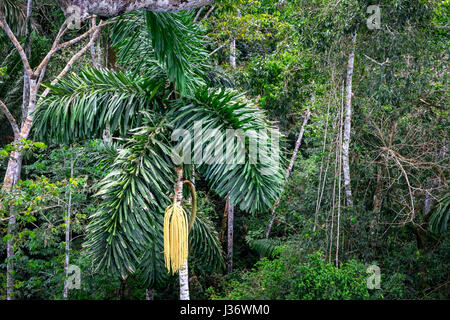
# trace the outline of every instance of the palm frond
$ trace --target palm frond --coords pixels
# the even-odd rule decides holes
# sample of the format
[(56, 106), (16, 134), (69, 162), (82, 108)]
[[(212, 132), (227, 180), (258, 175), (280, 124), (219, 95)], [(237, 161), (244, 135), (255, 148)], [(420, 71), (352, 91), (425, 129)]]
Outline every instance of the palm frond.
[[(197, 121), (202, 121), (201, 130), (202, 144), (195, 138), (193, 149), (191, 140), (183, 140), (179, 146), (184, 150), (192, 150), (192, 156), (195, 162), (196, 154), (204, 154), (201, 163), (197, 163), (200, 172), (208, 182), (211, 188), (215, 190), (221, 198), (230, 197), (233, 204), (239, 204), (241, 210), (251, 212), (268, 210), (281, 194), (283, 183), (283, 160), (280, 155), (279, 148), (271, 139), (269, 132), (279, 136), (278, 130), (265, 120), (263, 112), (234, 91), (218, 89), (210, 90), (203, 88), (197, 91), (193, 99), (183, 99), (175, 103), (173, 111), (174, 125), (177, 129), (183, 129), (191, 132), (191, 137), (195, 137), (195, 132), (194, 128)], [(259, 153), (259, 162), (250, 151), (250, 145), (262, 145), (271, 146), (271, 153)], [(235, 141), (233, 150), (226, 152), (226, 145), (216, 136), (225, 136), (230, 133)], [(212, 149), (222, 148), (222, 154), (226, 154), (225, 159), (217, 160)], [(278, 157), (279, 161), (279, 166), (272, 160)]]
[[(165, 264), (163, 251), (164, 249), (163, 241), (163, 237), (159, 236), (152, 241), (144, 248), (142, 256), (139, 262), (139, 274), (140, 278), (147, 287), (153, 288), (163, 286), (169, 277)], [(161, 235), (163, 234), (163, 215), (159, 215), (155, 227), (156, 234)]]
[(0, 1), (0, 12), (5, 18), (12, 31), (18, 36), (22, 36), (24, 34), (25, 30), (26, 23), (25, 23), (27, 16), (26, 14), (27, 10), (26, 5), (26, 1), (8, 0)]
[(168, 13), (148, 11), (144, 12), (136, 12), (126, 15), (118, 21), (112, 32), (112, 43), (118, 51), (119, 62), (129, 66), (136, 70), (144, 70), (146, 74), (164, 73), (180, 93), (185, 94), (191, 93), (199, 86), (204, 84), (203, 76), (207, 68), (206, 61), (208, 57), (202, 37), (202, 32), (198, 24), (193, 22), (191, 13), (187, 12)]
[(225, 265), (224, 261), (222, 248), (219, 240), (218, 235), (211, 222), (206, 215), (201, 212), (197, 212), (197, 217), (190, 234), (190, 247), (192, 251), (192, 255), (205, 266), (210, 267), (212, 270), (219, 271), (223, 269)]
[(450, 193), (448, 193), (435, 205), (434, 210), (430, 219), (429, 228), (432, 232), (439, 234), (444, 234), (448, 229), (449, 222), (450, 218)]
[(98, 212), (91, 217), (91, 222), (88, 228), (87, 247), (97, 266), (117, 273), (123, 276), (136, 271), (136, 266), (140, 260), (139, 253), (156, 239), (160, 230), (156, 225), (163, 213), (163, 209), (170, 203), (167, 192), (171, 188), (175, 179), (170, 158), (165, 155), (170, 155), (170, 143), (165, 136), (167, 132), (167, 127), (163, 119), (160, 123), (153, 122), (153, 126), (148, 125), (132, 131), (133, 136), (119, 154), (112, 167), (110, 172), (98, 185), (100, 190), (97, 195), (101, 197), (102, 203)]
[(277, 249), (283, 244), (280, 240), (276, 239), (255, 239), (248, 237), (247, 236), (246, 241), (250, 248), (254, 250), (259, 254), (268, 257), (272, 258), (276, 256), (278, 252), (277, 253)]
[(68, 143), (93, 138), (101, 138), (104, 130), (108, 128), (112, 134), (125, 135), (129, 128), (140, 125), (142, 119), (139, 115), (139, 111), (151, 109), (153, 100), (163, 80), (158, 77), (151, 77), (108, 70), (86, 69), (78, 75), (74, 74), (62, 80), (55, 86), (50, 86), (51, 92), (38, 107), (35, 118), (35, 130), (38, 140), (44, 140), (59, 143)]

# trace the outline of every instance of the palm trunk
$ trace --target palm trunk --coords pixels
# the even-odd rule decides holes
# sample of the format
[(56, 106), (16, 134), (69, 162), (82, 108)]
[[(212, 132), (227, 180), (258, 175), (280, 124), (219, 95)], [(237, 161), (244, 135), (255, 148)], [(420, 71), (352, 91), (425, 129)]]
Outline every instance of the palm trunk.
[[(190, 300), (189, 288), (188, 265), (188, 261), (180, 268), (179, 273), (180, 295), (180, 300)], [(175, 190), (176, 194), (177, 200), (178, 205), (182, 206), (183, 190), (183, 169), (184, 168), (180, 167), (176, 169), (178, 177), (177, 178), (177, 182)]]
[(351, 124), (352, 108), (351, 104), (352, 98), (352, 81), (354, 66), (354, 62), (356, 39), (356, 33), (354, 33), (352, 39), (352, 44), (353, 48), (349, 55), (347, 69), (346, 85), (345, 108), (344, 134), (342, 148), (343, 163), (344, 185), (346, 197), (346, 202), (347, 206), (352, 206), (353, 202), (352, 200), (351, 181), (350, 177), (349, 156), (349, 149), (351, 137)]
[(148, 290), (150, 289), (146, 289), (146, 300), (151, 301), (155, 300), (154, 299), (154, 289)]
[[(291, 158), (289, 166), (286, 172), (284, 184), (284, 188), (286, 184), (294, 165), (298, 152), (299, 148), (301, 145), (305, 129), (306, 126), (310, 118), (311, 114), (310, 109), (308, 108), (297, 140), (295, 146), (293, 154)], [(272, 215), (265, 236), (268, 239), (276, 217), (276, 210), (280, 202), (281, 198), (281, 196), (275, 203), (272, 209)], [(314, 101), (313, 104), (314, 106)]]
[(228, 228), (228, 232), (227, 253), (227, 272), (231, 274), (233, 267), (233, 244), (234, 222), (234, 207), (232, 203), (231, 204), (230, 199), (228, 196), (227, 201), (227, 206)]
[(188, 271), (188, 263), (186, 260), (186, 262), (181, 268), (179, 271), (179, 275), (180, 293), (180, 300), (190, 300), (189, 284)]

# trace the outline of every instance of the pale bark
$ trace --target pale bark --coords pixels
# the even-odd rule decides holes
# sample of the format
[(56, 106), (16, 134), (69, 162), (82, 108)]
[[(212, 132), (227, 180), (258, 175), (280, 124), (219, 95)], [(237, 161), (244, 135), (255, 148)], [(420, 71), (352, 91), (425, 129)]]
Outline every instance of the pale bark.
[(232, 272), (233, 266), (233, 242), (234, 232), (234, 207), (230, 200), (229, 196), (227, 199), (227, 212), (228, 224), (228, 228), (227, 257), (227, 271), (228, 273)]
[[(25, 49), (25, 53), (28, 60), (31, 56), (31, 18), (33, 0), (29, 0), (27, 2), (27, 6), (25, 26), (25, 42), (26, 46)], [(27, 106), (29, 99), (29, 85), (30, 77), (28, 73), (24, 70), (24, 82), (23, 89), (22, 112), (22, 122), (27, 116)]]
[[(309, 108), (308, 108), (299, 134), (295, 145), (294, 151), (291, 158), (288, 168), (285, 175), (285, 179), (283, 189), (285, 188), (286, 184), (294, 165), (298, 152), (299, 149), (301, 145), (305, 129), (309, 121), (311, 114), (311, 112)], [(274, 222), (276, 217), (276, 210), (280, 202), (281, 198), (281, 197), (275, 201), (272, 211), (271, 219), (268, 226), (265, 236), (268, 239)], [(314, 101), (313, 104), (314, 106)]]
[[(179, 272), (180, 297), (180, 300), (190, 300), (189, 288), (188, 265), (188, 261), (186, 261), (180, 269)], [(183, 169), (184, 168), (180, 167), (176, 169), (177, 173), (177, 181), (175, 189), (175, 193), (177, 198), (177, 204), (181, 206), (183, 197)]]
[(16, 120), (12, 114), (10, 112), (6, 105), (0, 99), (0, 107), (2, 110), (2, 111), (9, 122), (13, 131), (15, 141), (17, 138), (18, 140), (19, 132), (19, 128), (17, 124)]
[(80, 17), (82, 20), (92, 15), (96, 15), (104, 19), (116, 17), (125, 13), (138, 10), (146, 10), (160, 12), (170, 12), (195, 9), (203, 6), (211, 4), (214, 0), (58, 0), (60, 6), (68, 18), (73, 12), (68, 8), (73, 9), (73, 7), (79, 8)]
[(179, 275), (180, 295), (180, 300), (190, 300), (189, 284), (188, 271), (188, 262), (186, 261), (182, 266), (179, 271)]
[(202, 19), (203, 21), (203, 19), (207, 19), (211, 14), (214, 10), (215, 9), (215, 5), (212, 5), (214, 6), (210, 6), (212, 7), (210, 8)]
[[(71, 217), (72, 195), (72, 190), (69, 191), (69, 196), (67, 210), (67, 214), (65, 224), (66, 222), (65, 243), (65, 258), (64, 269), (66, 277), (64, 284), (63, 296), (66, 300), (68, 296), (68, 271), (70, 256), (70, 246), (71, 238), (70, 240), (71, 222)], [(74, 163), (72, 151), (72, 147), (70, 147), (70, 161), (71, 179), (73, 179), (74, 171)]]
[(146, 289), (146, 300), (150, 301), (154, 300), (154, 289), (148, 290), (150, 289)]
[(232, 38), (230, 41), (230, 64), (233, 69), (237, 68), (236, 67), (236, 42), (235, 38)]
[(352, 39), (352, 47), (351, 51), (349, 55), (347, 67), (346, 87), (345, 104), (345, 110), (344, 133), (342, 147), (343, 164), (344, 184), (345, 191), (346, 197), (346, 206), (352, 206), (353, 202), (352, 198), (351, 183), (350, 173), (349, 158), (349, 151), (351, 136), (351, 128), (352, 106), (351, 104), (352, 100), (352, 82), (354, 66), (354, 62), (356, 39), (356, 33), (354, 33)]
[[(324, 159), (322, 157), (319, 175), (319, 180), (317, 196), (316, 202), (316, 206), (314, 220), (313, 232), (317, 232), (316, 231), (318, 224), (318, 215), (320, 210), (322, 199), (325, 183), (327, 178), (327, 174), (329, 165), (329, 154), (326, 161), (327, 163), (323, 179), (323, 183), (322, 184), (322, 179)], [(325, 129), (323, 143), (322, 154), (325, 154), (326, 149), (328, 129), (329, 115), (331, 99), (331, 96), (328, 102), (326, 119), (325, 124)]]
[[(340, 232), (341, 210), (341, 193), (342, 187), (341, 189), (342, 175), (342, 167), (343, 161), (342, 152), (339, 152), (338, 161), (338, 196), (337, 209), (336, 242), (336, 247), (335, 262), (336, 266), (338, 266), (339, 258), (339, 246)], [(342, 136), (343, 132), (342, 128), (343, 124), (342, 113), (343, 115), (342, 107), (343, 109), (342, 102), (341, 104), (341, 112), (339, 131), (339, 140), (337, 144), (338, 148), (342, 146)]]
[[(101, 53), (99, 37), (98, 36), (96, 42), (92, 42), (91, 47), (90, 45), (91, 57), (94, 68), (99, 69), (101, 66)], [(96, 25), (96, 17), (94, 16), (91, 20), (91, 28), (94, 28)], [(94, 35), (91, 32), (90, 37), (91, 40)]]
[(334, 145), (335, 145), (335, 160), (334, 173), (332, 197), (332, 204), (331, 215), (330, 232), (329, 243), (328, 260), (331, 264), (331, 260), (333, 245), (334, 230), (335, 210), (337, 205), (336, 202), (336, 187), (337, 177), (341, 178), (341, 160), (340, 162), (342, 152), (341, 148), (342, 144), (342, 138), (343, 114), (342, 101), (338, 113), (338, 118), (336, 122), (337, 132)]
[(204, 8), (202, 6), (197, 12), (197, 13), (194, 19), (194, 22), (197, 22), (200, 17), (200, 15), (202, 12)]

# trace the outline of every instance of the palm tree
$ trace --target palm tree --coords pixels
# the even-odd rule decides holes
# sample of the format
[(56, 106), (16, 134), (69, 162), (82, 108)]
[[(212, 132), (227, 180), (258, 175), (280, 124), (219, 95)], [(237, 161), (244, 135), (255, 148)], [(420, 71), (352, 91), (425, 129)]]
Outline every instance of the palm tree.
[[(178, 180), (176, 173), (180, 158), (174, 157), (174, 151), (183, 151), (182, 157), (192, 157), (200, 150), (211, 148), (215, 145), (208, 142), (214, 133), (232, 132), (243, 148), (245, 153), (238, 163), (211, 162), (211, 156), (196, 166), (196, 173), (208, 182), (211, 189), (223, 198), (229, 197), (231, 203), (239, 206), (242, 211), (251, 212), (268, 210), (280, 195), (283, 183), (283, 168), (273, 170), (274, 164), (269, 161), (257, 163), (249, 155), (250, 145), (259, 142), (272, 142), (268, 132), (277, 131), (261, 110), (235, 91), (208, 87), (204, 78), (208, 67), (206, 62), (208, 56), (199, 26), (193, 22), (192, 13), (171, 13), (135, 12), (122, 17), (112, 32), (111, 38), (118, 53), (118, 60), (124, 70), (86, 69), (79, 74), (73, 74), (50, 87), (51, 92), (38, 108), (35, 119), (37, 138), (53, 142), (69, 144), (79, 140), (100, 138), (107, 127), (114, 138), (117, 154), (109, 168), (109, 174), (97, 185), (102, 202), (97, 213), (91, 217), (86, 245), (98, 266), (124, 277), (139, 270), (150, 285), (162, 282), (167, 275), (164, 265), (162, 227), (165, 208), (170, 204), (173, 187)], [(190, 253), (216, 268), (223, 268), (223, 258), (217, 235), (206, 217), (200, 212), (190, 235)], [(196, 130), (200, 130), (204, 140), (191, 148), (191, 140), (183, 139), (176, 148), (171, 138), (173, 133), (181, 129), (194, 135)], [(192, 164), (184, 164), (184, 172), (190, 172)], [(234, 155), (238, 154), (239, 144), (230, 151)], [(205, 125), (199, 129), (195, 125), (199, 120)], [(245, 133), (244, 140), (237, 132)], [(274, 147), (273, 153), (280, 151)]]

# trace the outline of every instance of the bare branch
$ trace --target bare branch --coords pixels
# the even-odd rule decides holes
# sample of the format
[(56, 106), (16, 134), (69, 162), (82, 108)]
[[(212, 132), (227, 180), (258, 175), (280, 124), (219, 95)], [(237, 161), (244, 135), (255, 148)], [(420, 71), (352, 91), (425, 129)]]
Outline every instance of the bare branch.
[[(67, 21), (65, 21), (60, 28), (60, 29), (53, 43), (52, 47), (40, 64), (34, 73), (37, 77), (43, 70), (45, 74), (45, 72), (46, 68), (50, 60), (50, 59), (53, 55), (55, 53), (59, 50), (58, 45), (60, 40), (66, 31), (67, 29)], [(40, 75), (41, 78), (43, 78), (43, 75)]]
[(14, 117), (10, 112), (6, 105), (0, 99), (0, 107), (8, 120), (12, 128), (14, 135), (15, 139), (17, 139), (19, 135), (19, 129), (16, 121)]
[(195, 15), (194, 22), (195, 22), (199, 19), (200, 15), (203, 10), (203, 7), (201, 7), (197, 12), (196, 17)]
[(363, 54), (366, 58), (374, 63), (379, 65), (382, 66), (388, 63), (389, 63), (389, 58), (387, 58), (387, 60), (381, 63), (370, 57), (364, 54)]
[(210, 8), (202, 19), (203, 20), (208, 18), (215, 8), (215, 5), (212, 5), (214, 6), (210, 6), (212, 7)]
[(2, 16), (0, 12), (0, 28), (2, 28), (5, 32), (12, 43), (15, 47), (19, 54), (23, 63), (25, 70), (25, 72), (31, 76), (32, 75), (32, 71), (26, 54), (23, 48), (10, 28), (3, 15)]
[[(89, 42), (79, 51), (71, 58), (64, 68), (60, 73), (51, 83), (51, 85), (55, 85), (60, 79), (62, 79), (75, 62), (90, 48), (96, 40), (99, 34), (101, 27), (102, 27), (110, 23), (111, 22), (103, 22), (95, 27), (95, 30), (93, 35)], [(50, 91), (49, 87), (43, 93), (40, 98), (39, 101), (40, 102), (47, 96)]]

